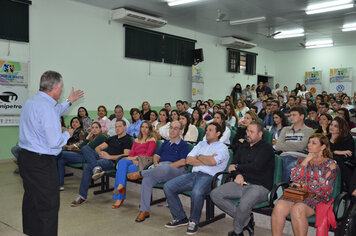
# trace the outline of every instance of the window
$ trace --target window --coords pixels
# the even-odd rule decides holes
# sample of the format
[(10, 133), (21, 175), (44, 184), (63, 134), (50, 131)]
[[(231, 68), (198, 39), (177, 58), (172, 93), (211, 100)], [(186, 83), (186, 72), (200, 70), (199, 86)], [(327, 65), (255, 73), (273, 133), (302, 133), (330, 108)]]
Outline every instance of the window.
[(228, 72), (231, 72), (238, 73), (241, 71), (245, 71), (245, 74), (254, 75), (256, 74), (256, 57), (258, 54), (243, 51), (235, 49), (228, 48)]
[(189, 66), (193, 65), (193, 52), (195, 48), (195, 40), (180, 37), (144, 29), (128, 25), (124, 25), (125, 29), (125, 57), (160, 62), (179, 65)]
[(18, 0), (14, 1), (8, 0), (0, 0), (0, 38), (3, 39), (19, 41), (24, 42), (29, 42), (29, 7), (32, 3), (31, 1), (23, 0)]

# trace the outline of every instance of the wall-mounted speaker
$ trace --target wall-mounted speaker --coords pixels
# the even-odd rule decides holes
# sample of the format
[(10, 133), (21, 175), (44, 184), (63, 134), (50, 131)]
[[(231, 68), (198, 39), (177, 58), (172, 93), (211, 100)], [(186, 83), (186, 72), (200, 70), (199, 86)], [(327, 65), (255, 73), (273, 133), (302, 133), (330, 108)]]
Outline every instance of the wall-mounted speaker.
[(195, 49), (193, 52), (194, 64), (197, 64), (203, 61), (204, 61), (203, 50), (202, 48), (198, 49)]

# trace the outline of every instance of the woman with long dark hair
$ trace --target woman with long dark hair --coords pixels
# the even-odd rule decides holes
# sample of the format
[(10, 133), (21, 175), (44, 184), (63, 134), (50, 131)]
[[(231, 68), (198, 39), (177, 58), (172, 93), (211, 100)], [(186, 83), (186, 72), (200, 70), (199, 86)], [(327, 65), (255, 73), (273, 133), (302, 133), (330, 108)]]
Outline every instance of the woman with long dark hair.
[(180, 113), (179, 117), (179, 121), (183, 126), (183, 132), (182, 136), (183, 140), (189, 142), (193, 142), (193, 143), (197, 142), (198, 136), (198, 131), (196, 127), (190, 123), (190, 114), (186, 112), (182, 112), (184, 113)]
[[(164, 108), (160, 110), (159, 115), (159, 121), (154, 127), (153, 132), (154, 132), (157, 139), (158, 140), (168, 140), (169, 138), (169, 130), (170, 124), (169, 117), (169, 113), (167, 109)], [(173, 114), (173, 111), (172, 112)]]
[(200, 109), (201, 108), (194, 108), (192, 115), (191, 124), (197, 127), (199, 127), (205, 129), (206, 125), (206, 123), (203, 119), (202, 117), (202, 113)]
[(276, 111), (274, 112), (273, 113), (273, 119), (274, 123), (272, 127), (271, 127), (269, 131), (271, 132), (273, 138), (272, 143), (274, 146), (282, 130), (285, 126), (289, 126), (287, 117), (285, 115), (282, 111)]
[(241, 98), (240, 97), (242, 94), (242, 89), (240, 84), (238, 82), (234, 87), (231, 93), (231, 95), (232, 101), (235, 106), (237, 106), (237, 100)]
[(92, 124), (93, 120), (89, 117), (87, 109), (84, 107), (80, 107), (79, 109), (78, 107), (77, 118), (78, 116), (81, 120), (83, 124), (83, 128), (86, 133), (88, 133), (90, 132), (90, 128)]
[(342, 180), (346, 187), (348, 186), (350, 179), (351, 181), (352, 172), (356, 165), (356, 161), (354, 157), (355, 146), (354, 141), (352, 137), (348, 128), (347, 122), (343, 119), (339, 117), (335, 117), (331, 123), (329, 129), (330, 134), (327, 136), (330, 141), (330, 148), (337, 163), (341, 171)]

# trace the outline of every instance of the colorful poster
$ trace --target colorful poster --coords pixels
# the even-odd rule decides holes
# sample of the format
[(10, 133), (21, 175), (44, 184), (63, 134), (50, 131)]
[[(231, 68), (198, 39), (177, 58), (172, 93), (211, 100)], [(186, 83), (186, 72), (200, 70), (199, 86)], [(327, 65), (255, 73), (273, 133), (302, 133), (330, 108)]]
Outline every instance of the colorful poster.
[(321, 84), (322, 76), (322, 71), (314, 71), (310, 72), (305, 72), (305, 85)]
[(195, 101), (200, 100), (204, 100), (203, 92), (204, 84), (202, 83), (192, 83), (192, 100)]
[(28, 91), (26, 87), (24, 86), (6, 86), (0, 85), (0, 115), (20, 115), (23, 104), (24, 104), (28, 97)]
[(28, 63), (17, 62), (13, 61), (0, 60), (0, 84), (5, 85), (27, 85), (28, 83)]
[(204, 83), (202, 71), (201, 67), (197, 66), (198, 65), (193, 65), (192, 68), (192, 101), (203, 100), (204, 100), (203, 90), (204, 86)]
[(323, 93), (322, 92), (322, 85), (320, 84), (309, 84), (307, 85), (306, 86), (307, 90), (311, 92), (314, 95), (312, 96), (319, 94)]
[(330, 83), (341, 82), (352, 82), (352, 68), (338, 68), (334, 69), (330, 69)]

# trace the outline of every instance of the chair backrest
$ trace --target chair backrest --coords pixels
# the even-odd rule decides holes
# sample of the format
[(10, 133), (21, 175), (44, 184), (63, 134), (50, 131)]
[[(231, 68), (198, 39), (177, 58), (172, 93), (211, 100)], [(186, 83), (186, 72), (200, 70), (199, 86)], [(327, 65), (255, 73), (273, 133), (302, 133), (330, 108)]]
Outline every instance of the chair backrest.
[(263, 133), (263, 140), (269, 143), (269, 144), (273, 144), (272, 143), (273, 138), (272, 133), (267, 130), (264, 130)]
[(198, 137), (197, 142), (198, 142), (202, 141), (205, 135), (205, 130), (203, 128), (199, 127), (197, 127), (198, 131)]
[[(227, 172), (230, 165), (233, 159), (233, 151), (230, 149), (228, 149), (229, 153), (229, 159), (226, 167), (224, 171), (226, 171)], [(226, 178), (229, 178), (229, 175), (223, 175), (223, 179), (222, 177), (221, 181), (218, 182), (218, 186), (220, 186), (221, 183), (225, 183)]]
[(274, 173), (274, 184), (278, 184), (278, 183), (282, 182), (282, 172), (283, 174), (282, 160), (279, 156), (275, 154), (275, 159), (274, 157), (275, 162)]
[(341, 191), (341, 187), (342, 183), (341, 178), (341, 171), (339, 167), (338, 166), (337, 177), (335, 181), (333, 186), (333, 190), (331, 196), (331, 198), (335, 199), (340, 193)]
[(158, 151), (161, 146), (162, 146), (163, 142), (159, 140), (157, 140), (156, 143), (156, 148), (155, 153)]
[(230, 142), (232, 145), (235, 136), (236, 136), (237, 131), (232, 129), (231, 130), (230, 138)]
[(237, 131), (238, 126), (237, 128), (237, 126), (232, 126), (230, 127), (232, 132), (233, 130), (236, 131)]

